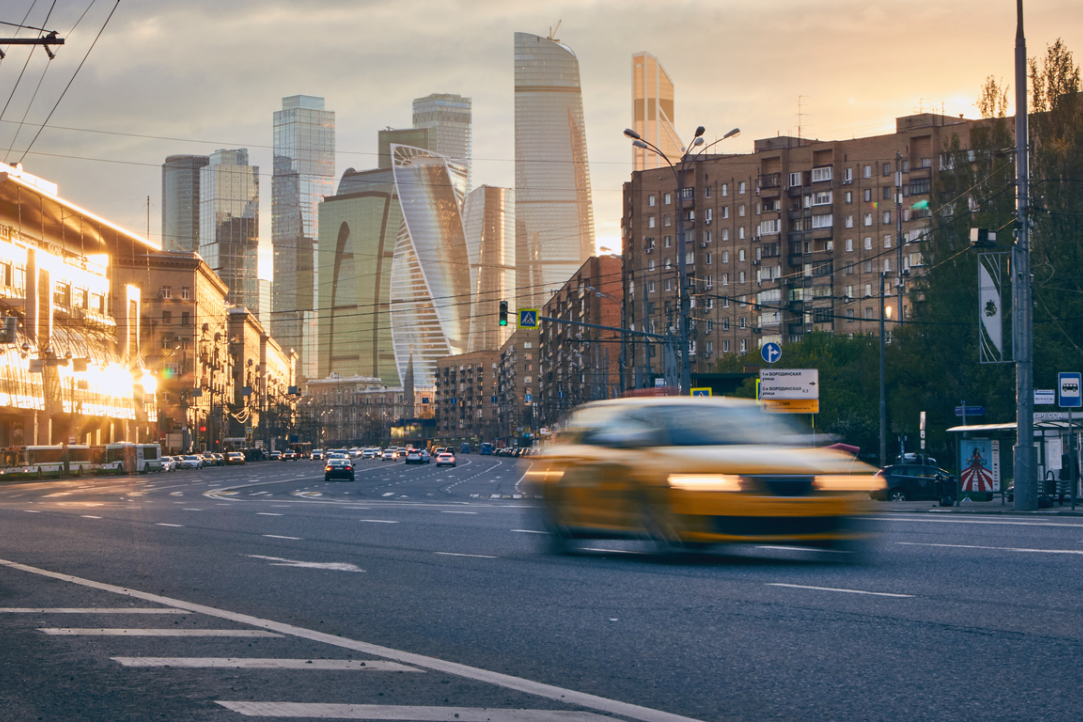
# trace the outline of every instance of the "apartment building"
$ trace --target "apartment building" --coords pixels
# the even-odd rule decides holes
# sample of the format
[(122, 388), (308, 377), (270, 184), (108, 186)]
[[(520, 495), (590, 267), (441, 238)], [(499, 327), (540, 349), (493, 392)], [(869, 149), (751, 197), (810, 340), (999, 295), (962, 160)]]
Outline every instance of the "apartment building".
[(332, 373), (323, 379), (309, 379), (306, 383), (306, 392), (300, 404), (298, 425), (302, 436), (316, 447), (328, 447), (387, 444), (392, 438), (392, 426), (403, 419), (404, 410), (412, 408), (419, 419), (431, 418), (432, 410), (431, 390), (414, 390), (411, 408), (410, 393), (402, 387), (385, 387), (379, 377), (355, 375), (347, 376)]
[(489, 350), (446, 357), (437, 360), (435, 395), (436, 431), (437, 438), (449, 441), (471, 439), (478, 441), (491, 441), (502, 434), (499, 424), (498, 381), (499, 350)]
[(533, 329), (517, 329), (499, 350), (497, 388), (499, 425), (503, 438), (509, 443), (529, 433), (537, 432), (537, 376), (541, 361), (539, 345), (540, 333)]
[(623, 388), (622, 350), (627, 348), (619, 332), (575, 325), (571, 322), (622, 328), (622, 258), (612, 255), (590, 257), (544, 306), (542, 313), (544, 317), (569, 322), (545, 321), (540, 336), (539, 366), (536, 370), (541, 425), (553, 425), (573, 407), (589, 401), (619, 397)]
[[(766, 342), (793, 343), (815, 330), (837, 333), (878, 333), (881, 273), (885, 278), (888, 333), (895, 326), (908, 279), (924, 266), (923, 243), (932, 225), (928, 204), (935, 185), (934, 173), (951, 162), (941, 155), (954, 135), (966, 149), (974, 121), (932, 114), (896, 118), (896, 133), (841, 141), (823, 141), (781, 136), (756, 141), (752, 154), (706, 156), (691, 164), (680, 199), (669, 168), (635, 172), (624, 188), (623, 235), (623, 280), (625, 319), (629, 328), (657, 333), (678, 333), (678, 231), (683, 224), (691, 300), (690, 353), (693, 373), (709, 371), (719, 354), (751, 352)], [(663, 346), (636, 339), (630, 343), (629, 362), (655, 376), (663, 375)]]

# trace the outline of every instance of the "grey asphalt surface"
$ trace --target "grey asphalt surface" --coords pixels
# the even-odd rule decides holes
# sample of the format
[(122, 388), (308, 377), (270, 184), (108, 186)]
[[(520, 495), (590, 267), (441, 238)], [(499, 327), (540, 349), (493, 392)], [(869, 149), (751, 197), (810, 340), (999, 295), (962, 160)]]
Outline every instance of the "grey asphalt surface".
[[(1083, 666), (1083, 518), (904, 512), (888, 506), (872, 520), (882, 533), (864, 564), (841, 563), (837, 555), (789, 549), (743, 548), (663, 559), (632, 543), (594, 543), (574, 557), (548, 556), (532, 499), (518, 485), (528, 461), (469, 455), (454, 468), (359, 461), (357, 481), (324, 483), (319, 462), (277, 462), (144, 476), (0, 484), (0, 608), (209, 607), (189, 614), (0, 613), (0, 720), (254, 720), (219, 704), (223, 701), (398, 705), (588, 712), (617, 719), (672, 720), (667, 714), (702, 720), (1083, 720), (1078, 676)], [(422, 660), (419, 671), (141, 668), (123, 667), (114, 657), (160, 657), (388, 660), (363, 643), (468, 666), (450, 673)], [(267, 631), (274, 625), (292, 625), (271, 638), (49, 635), (42, 628), (116, 628)], [(548, 696), (492, 676), (491, 671), (559, 689)], [(637, 707), (583, 704), (574, 691)], [(118, 587), (95, 589), (80, 580)]]

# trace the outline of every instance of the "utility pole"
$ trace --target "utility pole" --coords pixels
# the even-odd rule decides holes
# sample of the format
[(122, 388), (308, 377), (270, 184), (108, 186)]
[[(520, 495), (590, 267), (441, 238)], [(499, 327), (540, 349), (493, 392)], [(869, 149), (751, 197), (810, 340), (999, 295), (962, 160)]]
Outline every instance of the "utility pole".
[(1033, 334), (1033, 306), (1031, 288), (1030, 252), (1029, 187), (1027, 94), (1027, 63), (1022, 0), (1017, 0), (1017, 26), (1015, 56), (1016, 92), (1016, 142), (1017, 234), (1011, 257), (1013, 308), (1013, 348), (1016, 361), (1017, 421), (1017, 441), (1014, 452), (1015, 509), (1020, 512), (1037, 510), (1037, 487), (1034, 480), (1033, 415), (1033, 373), (1032, 356)]
[(903, 247), (902, 216), (902, 200), (903, 196), (901, 162), (902, 158), (901, 152), (896, 151), (896, 158), (895, 187), (896, 203), (895, 213), (896, 219), (896, 234), (897, 256), (896, 279), (896, 292), (898, 296), (898, 314), (896, 318), (896, 326), (901, 326), (903, 322), (904, 285), (903, 270), (903, 260), (904, 256)]
[[(49, 31), (44, 36), (21, 38), (12, 37), (8, 38), (0, 38), (0, 45), (42, 45), (51, 59), (54, 57), (54, 53), (50, 50), (49, 46), (54, 45), (61, 45), (65, 44), (64, 39), (57, 37), (56, 31)], [(16, 27), (24, 28), (46, 32), (43, 29), (20, 25)], [(4, 59), (7, 55), (0, 49), (0, 60)]]
[(886, 425), (885, 363), (885, 285), (886, 273), (881, 270), (880, 275), (879, 350), (879, 454), (881, 467), (887, 466)]

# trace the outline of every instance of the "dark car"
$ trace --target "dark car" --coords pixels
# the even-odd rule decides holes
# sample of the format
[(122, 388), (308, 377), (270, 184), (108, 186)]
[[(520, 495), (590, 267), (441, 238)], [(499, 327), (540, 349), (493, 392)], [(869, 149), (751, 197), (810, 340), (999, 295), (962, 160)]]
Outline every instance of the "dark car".
[(881, 501), (895, 501), (944, 500), (949, 497), (954, 500), (957, 488), (955, 480), (951, 473), (934, 465), (910, 464), (898, 464), (888, 466), (876, 473), (886, 481), (886, 488), (871, 493), (872, 498)]
[(329, 459), (325, 465), (325, 481), (329, 481), (334, 478), (345, 478), (351, 481), (355, 481), (355, 475), (352, 461), (348, 459)]

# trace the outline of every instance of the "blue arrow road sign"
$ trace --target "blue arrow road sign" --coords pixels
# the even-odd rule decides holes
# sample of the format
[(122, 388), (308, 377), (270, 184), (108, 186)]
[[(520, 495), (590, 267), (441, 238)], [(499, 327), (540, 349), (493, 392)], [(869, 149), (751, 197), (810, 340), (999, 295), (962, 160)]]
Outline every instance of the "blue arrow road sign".
[(983, 416), (987, 413), (985, 407), (981, 406), (966, 406), (964, 415), (964, 406), (957, 406), (955, 409), (955, 415), (960, 417), (965, 416)]
[(1083, 399), (1081, 395), (1081, 374), (1077, 372), (1063, 372), (1059, 374), (1059, 406), (1063, 408), (1079, 408)]
[(768, 342), (763, 345), (761, 349), (761, 355), (765, 362), (772, 364), (777, 362), (780, 360), (782, 353), (780, 346), (774, 342)]

